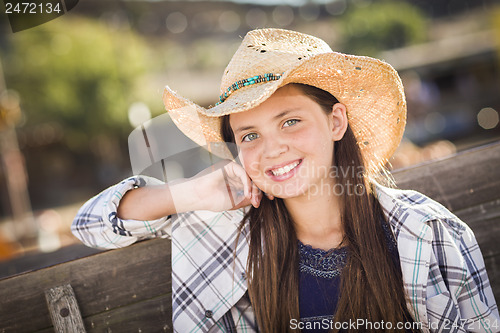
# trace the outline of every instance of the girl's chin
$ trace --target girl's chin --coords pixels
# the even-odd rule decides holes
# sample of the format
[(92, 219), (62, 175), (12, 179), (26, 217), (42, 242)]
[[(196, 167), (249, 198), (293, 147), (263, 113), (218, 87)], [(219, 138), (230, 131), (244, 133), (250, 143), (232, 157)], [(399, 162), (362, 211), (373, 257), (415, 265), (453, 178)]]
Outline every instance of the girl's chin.
[(274, 195), (275, 198), (279, 198), (285, 200), (293, 199), (296, 198), (303, 197), (305, 193), (294, 193), (290, 194), (280, 194)]
[(288, 186), (284, 188), (280, 186), (272, 186), (269, 190), (264, 192), (268, 194), (269, 194), (276, 198), (285, 199), (289, 199), (304, 196), (306, 193), (306, 187), (304, 186)]

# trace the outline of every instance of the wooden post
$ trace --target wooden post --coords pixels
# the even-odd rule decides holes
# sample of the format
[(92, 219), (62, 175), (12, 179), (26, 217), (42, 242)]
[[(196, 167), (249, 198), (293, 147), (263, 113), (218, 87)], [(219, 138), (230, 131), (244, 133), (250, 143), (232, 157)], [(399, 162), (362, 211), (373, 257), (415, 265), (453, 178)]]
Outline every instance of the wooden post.
[(75, 296), (74, 292), (70, 284), (67, 285), (59, 286), (46, 290), (45, 293), (46, 299), (55, 333), (86, 333), (83, 322)]
[(38, 229), (33, 215), (27, 187), (27, 173), (24, 158), (19, 148), (15, 127), (21, 118), (21, 110), (17, 93), (7, 90), (3, 74), (2, 63), (0, 58), (0, 167), (3, 171), (8, 191), (14, 224), (15, 237), (27, 246), (31, 246), (31, 243), (38, 234)]

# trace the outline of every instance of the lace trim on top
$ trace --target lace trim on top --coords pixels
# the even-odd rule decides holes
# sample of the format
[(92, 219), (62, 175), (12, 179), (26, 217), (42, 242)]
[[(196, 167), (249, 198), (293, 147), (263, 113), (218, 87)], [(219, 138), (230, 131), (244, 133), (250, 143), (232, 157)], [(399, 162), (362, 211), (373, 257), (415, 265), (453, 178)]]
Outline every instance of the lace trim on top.
[(334, 315), (324, 315), (322, 316), (318, 316), (302, 318), (301, 317), (300, 321), (305, 323), (308, 322), (323, 322), (323, 320), (327, 320), (329, 321), (333, 320)]
[(346, 247), (339, 248), (326, 251), (321, 249), (315, 248), (309, 245), (306, 245), (299, 241), (298, 243), (300, 259), (299, 260), (299, 271), (307, 273), (314, 276), (329, 279), (331, 279), (339, 275), (346, 264), (348, 251)]

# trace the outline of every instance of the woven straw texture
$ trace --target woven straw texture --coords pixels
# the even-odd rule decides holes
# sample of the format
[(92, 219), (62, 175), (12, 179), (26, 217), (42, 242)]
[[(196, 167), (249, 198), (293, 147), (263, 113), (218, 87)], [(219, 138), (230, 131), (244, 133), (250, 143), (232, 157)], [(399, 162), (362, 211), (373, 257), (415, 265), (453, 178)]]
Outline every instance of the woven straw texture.
[(277, 29), (261, 29), (252, 31), (247, 34), (225, 70), (221, 82), (221, 94), (234, 83), (240, 80), (268, 73), (283, 74), (279, 80), (250, 85), (232, 92), (224, 102), (212, 108), (203, 108), (166, 87), (163, 96), (165, 106), (175, 124), (182, 132), (199, 145), (209, 145), (213, 153), (225, 158), (231, 158), (229, 151), (225, 148), (220, 135), (221, 116), (233, 113), (246, 111), (255, 107), (267, 99), (279, 88), (289, 83), (304, 83), (328, 91), (346, 106), (349, 123), (361, 149), (369, 172), (375, 172), (388, 161), (399, 144), (402, 137), (406, 121), (406, 103), (402, 83), (396, 71), (388, 63), (369, 57), (348, 55), (332, 51), (326, 43), (315, 37), (292, 31)]

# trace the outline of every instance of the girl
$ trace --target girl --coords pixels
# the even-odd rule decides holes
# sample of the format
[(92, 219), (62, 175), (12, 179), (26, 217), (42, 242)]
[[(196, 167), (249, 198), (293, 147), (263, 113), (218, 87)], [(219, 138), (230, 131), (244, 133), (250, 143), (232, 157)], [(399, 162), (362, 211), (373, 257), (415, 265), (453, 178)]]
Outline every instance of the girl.
[(265, 29), (249, 32), (224, 72), (217, 106), (205, 109), (178, 95), (167, 87), (164, 94), (165, 105), (177, 127), (198, 144), (207, 145), (213, 153), (231, 160), (237, 155), (239, 162), (225, 162), (190, 179), (163, 184), (145, 176), (132, 177), (94, 197), (82, 207), (73, 224), (73, 233), (88, 245), (109, 248), (126, 246), (140, 239), (161, 236), (172, 236), (173, 323), (175, 332), (214, 332), (361, 331), (466, 331), (495, 332), (498, 312), (479, 248), (470, 229), (442, 206), (417, 192), (392, 189), (379, 185), (383, 167), (401, 141), (406, 117), (406, 105), (401, 81), (391, 66), (376, 59), (335, 53), (320, 39), (292, 31)]

